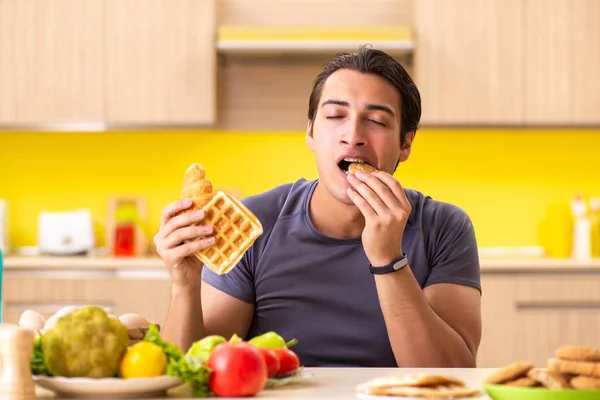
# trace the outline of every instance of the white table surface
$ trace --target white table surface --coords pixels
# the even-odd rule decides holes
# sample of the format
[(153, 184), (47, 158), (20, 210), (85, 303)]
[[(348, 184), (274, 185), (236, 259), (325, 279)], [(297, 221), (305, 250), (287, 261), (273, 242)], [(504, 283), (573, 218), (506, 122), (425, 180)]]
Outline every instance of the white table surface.
[[(406, 369), (384, 368), (309, 368), (305, 370), (314, 372), (314, 377), (300, 382), (295, 382), (283, 387), (265, 390), (253, 398), (262, 398), (274, 400), (295, 400), (336, 400), (359, 399), (355, 390), (356, 386), (373, 378), (398, 374), (417, 373), (423, 372), (425, 373), (449, 375), (463, 380), (470, 387), (482, 387), (482, 382), (494, 369), (479, 368), (475, 369)], [(38, 398), (48, 400), (49, 393), (38, 393)], [(489, 396), (483, 395), (478, 400), (488, 400)], [(180, 396), (174, 398), (181, 400)]]

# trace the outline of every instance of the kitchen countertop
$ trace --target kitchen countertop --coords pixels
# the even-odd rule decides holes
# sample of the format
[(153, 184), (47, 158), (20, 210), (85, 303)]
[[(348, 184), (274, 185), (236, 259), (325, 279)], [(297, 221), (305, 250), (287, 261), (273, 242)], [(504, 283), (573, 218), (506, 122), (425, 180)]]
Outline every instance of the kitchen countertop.
[[(4, 269), (8, 270), (15, 269), (22, 270), (26, 269), (41, 270), (51, 269), (72, 270), (84, 269), (107, 270), (153, 270), (165, 268), (162, 261), (158, 256), (134, 257), (82, 256), (16, 256), (7, 255), (4, 259)], [(486, 273), (517, 272), (529, 272), (594, 271), (600, 272), (600, 259), (592, 259), (588, 261), (578, 261), (571, 259), (558, 259), (543, 257), (482, 257), (480, 261), (481, 271)]]
[[(385, 368), (311, 368), (307, 371), (314, 371), (314, 377), (301, 382), (297, 382), (278, 388), (265, 390), (253, 398), (265, 398), (273, 400), (288, 400), (292, 399), (313, 400), (339, 400), (370, 398), (357, 395), (355, 390), (356, 386), (374, 378), (400, 374), (420, 373), (441, 374), (455, 377), (464, 381), (469, 387), (482, 388), (482, 382), (494, 369), (479, 368), (471, 369), (407, 369)], [(44, 391), (36, 392), (38, 399), (52, 396), (51, 392)], [(481, 400), (488, 400), (489, 396), (485, 395), (477, 398)], [(116, 399), (120, 397), (110, 397)]]

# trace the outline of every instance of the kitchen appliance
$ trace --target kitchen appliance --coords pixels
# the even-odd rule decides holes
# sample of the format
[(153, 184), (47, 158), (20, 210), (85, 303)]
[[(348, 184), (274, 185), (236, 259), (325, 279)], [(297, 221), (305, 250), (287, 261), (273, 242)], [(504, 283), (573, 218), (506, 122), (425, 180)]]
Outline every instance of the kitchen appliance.
[(52, 212), (45, 211), (40, 213), (38, 223), (38, 249), (40, 254), (61, 255), (70, 255), (83, 254), (93, 250), (95, 245), (95, 241), (92, 217), (91, 212), (87, 209), (83, 208), (74, 211)]

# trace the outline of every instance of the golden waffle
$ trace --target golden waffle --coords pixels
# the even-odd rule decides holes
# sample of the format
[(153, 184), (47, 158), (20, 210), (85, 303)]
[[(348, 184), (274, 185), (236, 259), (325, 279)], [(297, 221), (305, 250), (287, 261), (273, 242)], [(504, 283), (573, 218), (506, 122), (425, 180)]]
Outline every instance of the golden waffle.
[(202, 224), (213, 226), (213, 233), (216, 240), (213, 245), (197, 253), (196, 257), (202, 261), (207, 267), (219, 275), (227, 273), (234, 268), (248, 249), (263, 232), (263, 228), (257, 217), (244, 205), (234, 197), (219, 190), (204, 207), (205, 215)]

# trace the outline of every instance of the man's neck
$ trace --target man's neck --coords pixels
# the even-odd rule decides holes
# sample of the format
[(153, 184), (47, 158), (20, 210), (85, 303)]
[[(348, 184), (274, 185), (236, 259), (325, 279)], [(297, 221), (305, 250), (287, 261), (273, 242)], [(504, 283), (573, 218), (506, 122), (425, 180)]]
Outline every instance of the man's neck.
[(313, 224), (319, 232), (330, 237), (343, 239), (360, 237), (364, 228), (365, 223), (364, 218), (359, 209), (355, 206), (342, 203), (334, 198), (319, 181), (309, 202), (309, 215)]

